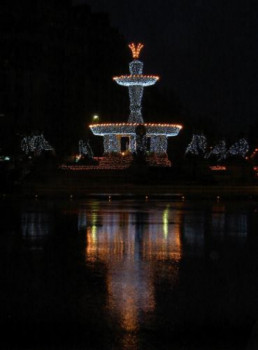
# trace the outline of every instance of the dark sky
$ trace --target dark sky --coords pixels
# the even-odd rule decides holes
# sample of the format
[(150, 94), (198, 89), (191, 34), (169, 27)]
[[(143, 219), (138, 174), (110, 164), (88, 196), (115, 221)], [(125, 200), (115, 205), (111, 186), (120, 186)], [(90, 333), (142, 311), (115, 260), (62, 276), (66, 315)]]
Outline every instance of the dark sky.
[(187, 113), (194, 115), (200, 115), (217, 119), (222, 128), (237, 130), (243, 130), (251, 123), (257, 119), (258, 103), (258, 82), (257, 78), (258, 66), (258, 0), (147, 0), (73, 0), (77, 2), (84, 2), (90, 4), (93, 11), (105, 11), (109, 13), (111, 24), (117, 27), (128, 41), (140, 41), (146, 44), (142, 55), (145, 65), (144, 73), (161, 74), (160, 87), (173, 91), (179, 98)]

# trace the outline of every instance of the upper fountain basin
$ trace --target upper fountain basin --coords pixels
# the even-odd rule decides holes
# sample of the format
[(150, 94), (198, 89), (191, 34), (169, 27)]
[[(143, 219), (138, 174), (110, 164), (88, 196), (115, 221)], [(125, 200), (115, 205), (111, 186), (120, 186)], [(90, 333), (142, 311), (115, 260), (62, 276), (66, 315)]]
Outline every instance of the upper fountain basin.
[(159, 79), (159, 76), (149, 75), (145, 75), (139, 74), (141, 75), (126, 75), (115, 77), (113, 77), (113, 80), (115, 80), (117, 84), (124, 86), (144, 86), (142, 87), (154, 85)]

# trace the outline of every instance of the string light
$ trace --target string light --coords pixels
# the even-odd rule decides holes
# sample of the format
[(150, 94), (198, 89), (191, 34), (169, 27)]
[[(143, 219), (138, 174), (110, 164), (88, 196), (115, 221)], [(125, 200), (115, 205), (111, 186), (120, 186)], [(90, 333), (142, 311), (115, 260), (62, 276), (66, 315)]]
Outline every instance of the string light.
[(216, 171), (226, 171), (227, 170), (226, 166), (218, 165), (214, 165), (216, 166), (212, 166), (208, 167), (211, 169), (209, 170)]
[(88, 141), (84, 142), (83, 140), (79, 140), (79, 153), (80, 157), (83, 156), (87, 156), (91, 158), (93, 158), (94, 155), (91, 147)]
[[(106, 134), (101, 134), (104, 135), (104, 154), (109, 153), (116, 152), (120, 152), (121, 150), (121, 146), (118, 139), (115, 134), (108, 133)], [(98, 135), (97, 133), (94, 134)]]
[(209, 158), (213, 156), (215, 156), (216, 157), (218, 161), (222, 161), (226, 159), (227, 157), (227, 153), (226, 142), (224, 140), (220, 140), (218, 144), (214, 146), (211, 150), (205, 157), (205, 158)]
[(88, 154), (88, 150), (86, 144), (82, 141), (84, 140), (79, 140), (79, 153), (82, 157), (82, 155), (86, 155)]
[(150, 148), (150, 152), (155, 152), (153, 153), (161, 154), (166, 153), (167, 149), (167, 137), (163, 135), (156, 135), (158, 136), (153, 136), (151, 139)]
[(43, 135), (43, 134), (40, 135), (24, 136), (22, 140), (21, 141), (21, 148), (23, 152), (27, 155), (31, 153), (32, 153), (36, 156), (39, 156), (42, 152), (43, 151), (53, 151), (53, 148), (48, 142)]
[(134, 43), (131, 43), (128, 45), (132, 52), (132, 57), (135, 59), (139, 58), (140, 53), (141, 49), (145, 46), (141, 43), (138, 43), (136, 46)]
[(185, 154), (190, 154), (198, 156), (202, 156), (205, 154), (207, 146), (207, 141), (206, 137), (202, 134), (193, 134), (191, 142), (188, 145), (186, 149)]
[(135, 58), (139, 57), (140, 50), (142, 49), (143, 45), (140, 43), (136, 45), (132, 42), (129, 46), (132, 51), (132, 53), (134, 60), (129, 63), (129, 70), (131, 75), (124, 75), (112, 78), (116, 81), (116, 83), (122, 86), (128, 87), (129, 92), (130, 108), (130, 113), (128, 121), (129, 123), (133, 122), (138, 123), (143, 123), (143, 119), (141, 111), (141, 107), (143, 92), (144, 87), (150, 86), (155, 84), (159, 80), (159, 76), (149, 75), (142, 75), (143, 69), (143, 63)]
[(136, 137), (137, 136), (133, 135), (131, 137), (130, 135), (129, 142), (129, 150), (133, 153), (137, 152), (136, 151)]
[[(93, 124), (89, 126), (95, 135), (101, 136), (113, 134), (127, 136), (131, 135), (135, 135), (135, 128), (140, 124), (136, 123), (107, 123), (103, 124)], [(181, 125), (175, 124), (150, 123), (149, 123), (143, 123), (146, 129), (146, 135), (151, 136), (160, 135), (173, 136), (177, 136), (182, 127)]]
[(136, 135), (136, 153), (138, 153), (145, 154), (147, 149), (147, 139), (145, 135), (144, 136)]
[(258, 148), (255, 148), (252, 154), (250, 155), (250, 159), (252, 159), (256, 156), (258, 152)]
[[(144, 89), (145, 87), (153, 85), (159, 80), (159, 77), (154, 75), (143, 75), (143, 62), (138, 60), (140, 52), (143, 47), (141, 43), (137, 44), (131, 43), (129, 46), (132, 52), (133, 60), (129, 64), (129, 69), (130, 75), (124, 75), (113, 77), (113, 80), (118, 84), (128, 88), (130, 107), (130, 114), (128, 119), (128, 123), (94, 123), (89, 126), (94, 135), (103, 136), (104, 138), (104, 154), (121, 153), (121, 137), (128, 137), (129, 139), (128, 151), (134, 153), (139, 151), (145, 153), (148, 137), (150, 140), (150, 149), (153, 153), (166, 155), (167, 149), (167, 138), (171, 136), (177, 136), (182, 127), (181, 125), (175, 124), (144, 123), (142, 115), (142, 100)], [(140, 138), (136, 133), (136, 129), (139, 125), (144, 126), (146, 130), (146, 134)], [(161, 163), (166, 165), (171, 164), (166, 157), (166, 161), (162, 158)]]
[(144, 87), (153, 85), (160, 79), (159, 76), (139, 75), (127, 75), (129, 76), (125, 76), (113, 77), (113, 80), (118, 84), (122, 86), (127, 86), (125, 87), (132, 86), (142, 86)]
[(167, 149), (167, 137), (172, 136), (177, 136), (182, 127), (181, 125), (173, 124), (164, 124), (146, 123), (142, 124), (132, 123), (111, 123), (109, 124), (96, 124), (90, 125), (92, 132), (96, 135), (100, 136), (104, 136), (104, 153), (117, 152), (121, 152), (121, 145), (120, 140), (121, 136), (125, 137), (129, 137), (129, 151), (133, 153), (136, 151), (136, 135), (135, 130), (138, 125), (144, 125), (146, 129), (146, 138), (150, 138), (150, 151), (160, 153), (166, 153)]
[[(143, 70), (143, 64), (144, 66), (143, 62), (142, 62), (138, 60), (133, 60), (133, 61), (129, 63), (129, 70), (132, 78), (132, 76), (142, 76)], [(151, 77), (153, 76), (148, 76)]]
[(200, 156), (208, 159), (214, 156), (217, 158), (217, 161), (223, 161), (229, 156), (238, 156), (244, 158), (249, 150), (249, 145), (246, 139), (242, 138), (236, 142), (227, 150), (226, 143), (223, 139), (208, 152), (207, 149), (207, 140), (205, 136), (201, 134), (193, 134), (191, 142), (188, 145), (186, 149), (185, 154), (189, 153), (196, 156)]
[(141, 111), (141, 104), (143, 93), (143, 87), (141, 86), (131, 86), (127, 89), (129, 89), (130, 111), (130, 115), (128, 121), (130, 123), (143, 123), (143, 119)]
[(241, 138), (240, 140), (236, 142), (229, 148), (228, 153), (230, 155), (235, 156), (239, 156), (244, 158), (247, 153), (248, 153), (249, 149), (249, 145), (246, 139), (245, 138)]

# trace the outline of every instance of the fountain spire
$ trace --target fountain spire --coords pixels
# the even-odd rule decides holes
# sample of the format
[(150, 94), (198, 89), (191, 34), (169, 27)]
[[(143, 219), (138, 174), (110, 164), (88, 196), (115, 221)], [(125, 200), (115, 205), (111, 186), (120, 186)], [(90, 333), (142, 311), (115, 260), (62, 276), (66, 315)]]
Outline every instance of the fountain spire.
[(140, 124), (144, 123), (141, 110), (142, 110), (142, 100), (144, 88), (148, 86), (153, 85), (159, 80), (158, 76), (143, 75), (143, 62), (138, 60), (141, 50), (144, 45), (140, 43), (136, 44), (132, 43), (128, 45), (132, 52), (133, 61), (129, 62), (129, 67), (130, 75), (122, 76), (113, 78), (117, 84), (128, 87), (130, 105), (130, 114), (128, 120), (129, 123), (136, 123)]

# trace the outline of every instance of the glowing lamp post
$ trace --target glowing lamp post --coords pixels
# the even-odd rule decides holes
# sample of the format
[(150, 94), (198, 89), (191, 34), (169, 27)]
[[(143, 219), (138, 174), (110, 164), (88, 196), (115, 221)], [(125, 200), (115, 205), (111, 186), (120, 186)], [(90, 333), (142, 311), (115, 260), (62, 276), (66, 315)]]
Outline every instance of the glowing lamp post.
[(99, 121), (99, 116), (98, 115), (94, 115), (92, 118), (92, 120), (94, 123), (98, 123)]

